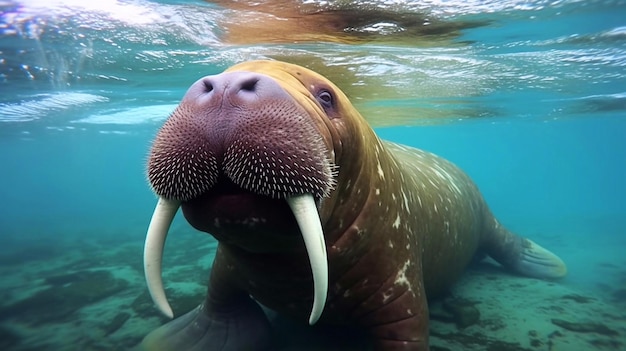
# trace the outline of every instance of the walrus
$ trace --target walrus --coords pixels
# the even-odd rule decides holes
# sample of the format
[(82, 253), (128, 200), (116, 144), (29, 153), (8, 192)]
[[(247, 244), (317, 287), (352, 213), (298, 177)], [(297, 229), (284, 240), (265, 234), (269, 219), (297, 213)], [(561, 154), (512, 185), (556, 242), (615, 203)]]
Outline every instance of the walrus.
[(475, 255), (488, 255), (508, 269), (530, 277), (553, 279), (566, 275), (566, 266), (559, 257), (528, 239), (510, 232), (494, 217), (474, 183), (459, 167), (431, 153), (380, 139), (339, 88), (319, 74), (300, 66), (276, 61), (252, 61), (235, 65), (221, 74), (201, 78), (193, 84), (157, 134), (150, 151), (147, 170), (150, 185), (159, 198), (146, 237), (144, 260), (147, 285), (157, 308), (169, 317), (174, 316), (164, 292), (161, 276), (161, 259), (166, 235), (179, 206), (190, 225), (215, 237), (219, 242), (211, 272), (205, 301), (199, 307), (149, 333), (141, 345), (144, 350), (272, 350), (271, 327), (260, 305), (299, 321), (352, 326), (369, 334), (372, 347), (378, 350), (428, 350), (428, 299), (449, 289)]

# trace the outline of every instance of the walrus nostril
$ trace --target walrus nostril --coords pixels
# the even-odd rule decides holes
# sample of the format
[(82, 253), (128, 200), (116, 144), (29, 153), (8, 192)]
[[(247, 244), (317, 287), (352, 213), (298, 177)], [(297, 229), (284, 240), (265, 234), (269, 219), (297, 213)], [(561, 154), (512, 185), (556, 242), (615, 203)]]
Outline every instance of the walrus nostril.
[(209, 93), (210, 92), (214, 89), (213, 83), (208, 79), (204, 79), (203, 82), (205, 88), (205, 92)]
[(253, 77), (245, 80), (240, 84), (240, 91), (254, 92), (256, 89), (257, 83), (259, 82), (259, 78), (257, 77)]

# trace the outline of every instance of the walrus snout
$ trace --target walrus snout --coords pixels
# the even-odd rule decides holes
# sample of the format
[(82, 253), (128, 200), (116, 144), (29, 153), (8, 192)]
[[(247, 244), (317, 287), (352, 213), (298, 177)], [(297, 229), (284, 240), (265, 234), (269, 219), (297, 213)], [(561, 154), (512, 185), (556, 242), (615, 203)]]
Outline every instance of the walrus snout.
[(189, 89), (179, 105), (168, 119), (155, 138), (148, 163), (148, 178), (155, 192), (164, 198), (182, 201), (187, 201), (198, 197), (218, 185), (218, 179), (223, 176), (243, 190), (278, 199), (298, 194), (312, 194), (318, 199), (328, 195), (333, 185), (332, 164), (329, 151), (308, 112), (299, 104), (272, 78), (262, 74), (247, 72), (231, 72), (202, 78), (195, 82)]
[(191, 86), (183, 99), (186, 103), (190, 103), (200, 110), (205, 111), (198, 111), (201, 116), (205, 114), (211, 114), (214, 110), (218, 110), (228, 114), (229, 112), (236, 113), (237, 109), (241, 108), (246, 109), (266, 104), (268, 99), (278, 100), (290, 97), (272, 78), (261, 74), (249, 72), (230, 72), (216, 75), (207, 76), (200, 79)]

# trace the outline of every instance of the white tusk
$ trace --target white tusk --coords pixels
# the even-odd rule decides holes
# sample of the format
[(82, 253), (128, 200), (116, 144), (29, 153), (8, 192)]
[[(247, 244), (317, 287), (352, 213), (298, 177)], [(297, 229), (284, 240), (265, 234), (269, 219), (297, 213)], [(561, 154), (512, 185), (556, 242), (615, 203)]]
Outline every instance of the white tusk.
[(180, 201), (168, 200), (160, 197), (156, 206), (147, 232), (144, 250), (144, 270), (148, 289), (153, 301), (161, 312), (169, 318), (173, 318), (173, 312), (167, 300), (163, 286), (162, 275), (162, 259), (165, 240), (174, 217), (180, 205)]
[(328, 286), (328, 266), (326, 248), (322, 227), (313, 196), (310, 194), (304, 194), (286, 198), (288, 203), (297, 221), (304, 240), (310, 263), (313, 276), (314, 288), (314, 298), (313, 305), (309, 321), (310, 326), (315, 324), (321, 316), (326, 302)]

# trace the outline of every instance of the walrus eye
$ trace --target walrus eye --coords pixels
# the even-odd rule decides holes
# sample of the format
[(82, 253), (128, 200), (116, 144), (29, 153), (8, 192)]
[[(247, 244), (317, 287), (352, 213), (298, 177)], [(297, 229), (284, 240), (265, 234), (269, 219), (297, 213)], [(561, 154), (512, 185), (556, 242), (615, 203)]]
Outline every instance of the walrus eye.
[(320, 104), (325, 108), (323, 109), (329, 109), (333, 107), (334, 103), (333, 97), (331, 93), (327, 90), (320, 90), (317, 95), (317, 99)]

